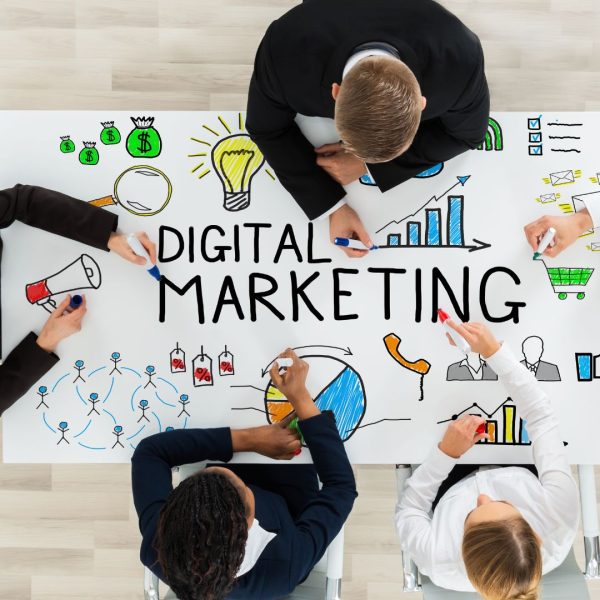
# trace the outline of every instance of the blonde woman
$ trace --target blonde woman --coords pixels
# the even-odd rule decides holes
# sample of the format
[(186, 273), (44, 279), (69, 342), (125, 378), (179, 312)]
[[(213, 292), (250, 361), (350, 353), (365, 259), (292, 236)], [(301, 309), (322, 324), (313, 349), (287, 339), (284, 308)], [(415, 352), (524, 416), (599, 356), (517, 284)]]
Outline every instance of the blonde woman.
[(500, 344), (484, 325), (476, 323), (459, 324), (451, 323), (452, 327), (466, 339), (474, 352), (478, 352), (496, 373), (525, 420), (532, 444), (535, 469), (521, 466), (499, 467), (456, 466), (459, 458), (488, 434), (476, 432), (485, 421), (477, 416), (470, 415), (452, 422), (441, 441), (408, 481), (406, 490), (396, 508), (396, 524), (403, 549), (409, 552), (420, 570), (439, 586), (451, 590), (477, 592), (487, 600), (537, 600), (540, 577), (560, 565), (570, 551), (578, 526), (578, 493), (567, 459), (554, 409), (532, 373), (523, 367), (505, 344)]

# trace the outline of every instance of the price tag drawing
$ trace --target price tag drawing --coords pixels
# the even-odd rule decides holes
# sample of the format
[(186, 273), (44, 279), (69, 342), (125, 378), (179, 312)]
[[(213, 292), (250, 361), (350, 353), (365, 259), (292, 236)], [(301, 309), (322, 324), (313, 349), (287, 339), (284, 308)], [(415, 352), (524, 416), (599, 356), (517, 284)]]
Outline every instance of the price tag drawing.
[(219, 370), (219, 375), (224, 376), (235, 375), (234, 366), (234, 356), (228, 350), (226, 345), (224, 351), (218, 356)]
[(186, 373), (186, 363), (185, 352), (180, 348), (178, 342), (175, 349), (171, 351), (170, 356), (170, 363), (171, 373)]
[(202, 345), (201, 349), (201, 353), (195, 357), (192, 364), (193, 376), (193, 383), (195, 387), (211, 386), (214, 384), (212, 366), (212, 358), (205, 354)]

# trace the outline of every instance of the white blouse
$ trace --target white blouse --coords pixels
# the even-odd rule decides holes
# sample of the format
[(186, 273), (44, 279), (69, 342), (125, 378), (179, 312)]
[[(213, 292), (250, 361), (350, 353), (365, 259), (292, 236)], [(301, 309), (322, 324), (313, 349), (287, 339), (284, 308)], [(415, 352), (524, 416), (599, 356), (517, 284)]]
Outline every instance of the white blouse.
[(447, 589), (470, 592), (474, 589), (467, 576), (461, 553), (465, 519), (470, 511), (475, 509), (478, 495), (485, 494), (496, 500), (504, 500), (514, 505), (542, 540), (543, 573), (547, 573), (561, 564), (569, 553), (577, 531), (579, 516), (578, 491), (569, 466), (555, 413), (548, 398), (539, 385), (533, 374), (520, 364), (504, 343), (499, 351), (487, 360), (490, 367), (496, 372), (527, 423), (527, 430), (532, 443), (534, 460), (539, 475), (538, 479), (529, 470), (519, 467), (492, 468), (484, 467), (455, 485), (442, 497), (433, 514), (431, 508), (440, 485), (458, 461), (446, 455), (436, 446), (430, 455), (407, 482), (406, 490), (396, 507), (395, 521), (403, 550), (408, 551), (422, 573), (426, 575), (437, 585)]

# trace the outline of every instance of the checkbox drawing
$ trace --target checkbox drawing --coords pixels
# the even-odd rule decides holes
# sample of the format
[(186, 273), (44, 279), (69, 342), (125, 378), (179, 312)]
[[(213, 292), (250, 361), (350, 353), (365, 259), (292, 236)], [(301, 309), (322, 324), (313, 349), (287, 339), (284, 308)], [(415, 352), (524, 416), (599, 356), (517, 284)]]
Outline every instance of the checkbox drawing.
[(528, 145), (529, 155), (534, 156), (543, 156), (542, 145), (530, 145), (529, 147)]
[(541, 119), (540, 117), (536, 117), (534, 118), (528, 118), (528, 129), (531, 130), (541, 130)]
[(529, 135), (529, 142), (532, 143), (538, 143), (538, 144), (542, 142), (542, 133), (540, 132), (530, 132)]

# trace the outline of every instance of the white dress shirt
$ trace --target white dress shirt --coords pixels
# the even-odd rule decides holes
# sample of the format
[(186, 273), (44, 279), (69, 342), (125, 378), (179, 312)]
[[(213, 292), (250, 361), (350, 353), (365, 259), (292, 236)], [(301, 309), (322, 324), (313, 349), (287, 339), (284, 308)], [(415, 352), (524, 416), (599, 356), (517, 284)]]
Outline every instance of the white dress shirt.
[(478, 494), (485, 494), (496, 500), (504, 500), (514, 505), (542, 540), (541, 550), (544, 574), (563, 563), (570, 550), (578, 527), (579, 507), (577, 487), (573, 478), (559, 430), (557, 418), (549, 400), (532, 373), (519, 363), (505, 343), (487, 362), (496, 373), (517, 406), (521, 417), (527, 421), (527, 430), (533, 446), (534, 461), (538, 471), (539, 479), (526, 469), (519, 467), (483, 468), (456, 484), (442, 497), (433, 514), (431, 508), (439, 487), (457, 462), (436, 447), (408, 481), (405, 493), (397, 505), (395, 519), (403, 550), (408, 551), (420, 570), (438, 586), (453, 590), (474, 592), (460, 554), (466, 517), (476, 506)]
[(253, 568), (264, 550), (271, 540), (275, 538), (276, 534), (264, 530), (260, 525), (259, 521), (255, 518), (248, 532), (248, 536), (245, 548), (245, 552), (243, 561), (235, 577), (242, 576)]
[[(373, 49), (364, 50), (354, 53), (347, 61), (344, 68), (342, 78), (346, 76), (349, 71), (361, 60), (370, 56), (380, 55), (381, 56), (394, 56), (385, 50), (373, 48)], [(330, 209), (315, 219), (318, 221), (324, 219), (347, 203), (344, 197), (342, 198)], [(367, 167), (367, 173), (369, 172)]]

